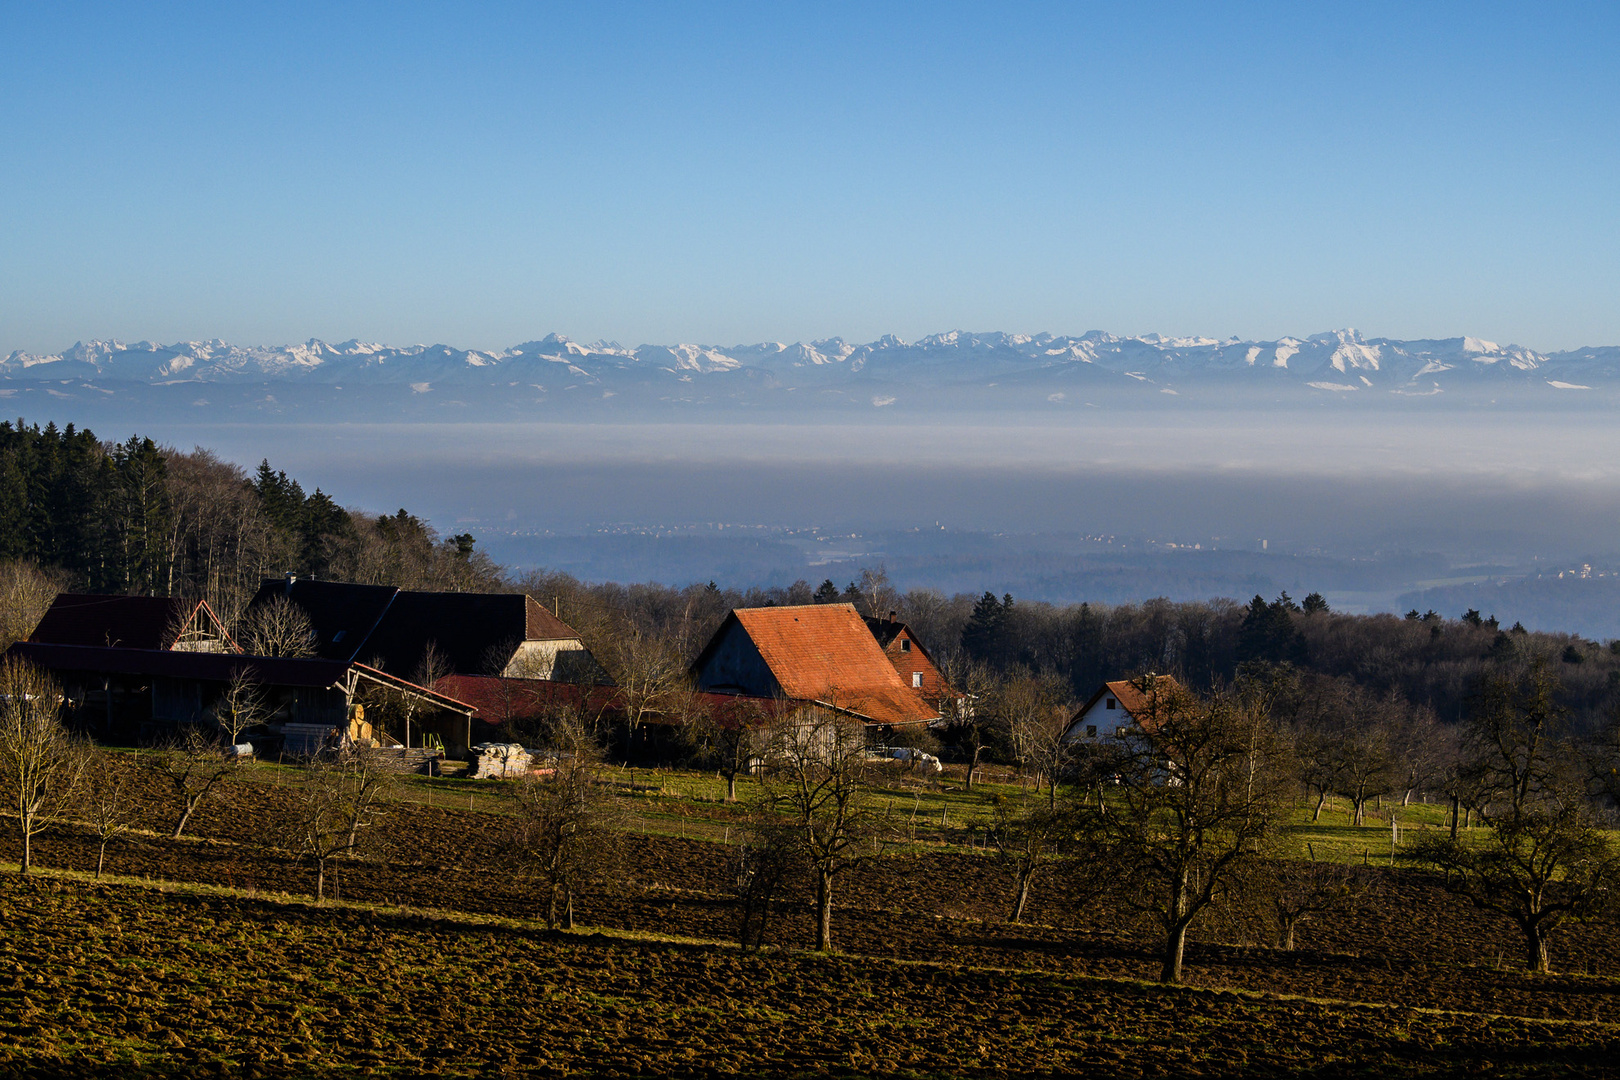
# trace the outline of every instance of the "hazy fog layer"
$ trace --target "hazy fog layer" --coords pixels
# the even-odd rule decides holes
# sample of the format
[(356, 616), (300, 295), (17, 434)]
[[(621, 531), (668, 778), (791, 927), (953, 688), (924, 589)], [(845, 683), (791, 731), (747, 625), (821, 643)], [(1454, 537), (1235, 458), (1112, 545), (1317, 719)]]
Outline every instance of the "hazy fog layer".
[(459, 522), (503, 529), (567, 531), (604, 523), (649, 525), (700, 522), (879, 529), (941, 524), (948, 528), (1013, 532), (1060, 531), (1103, 532), (1182, 542), (1320, 547), (1346, 556), (1404, 547), (1511, 561), (1609, 552), (1620, 507), (1620, 432), (1600, 415), (1405, 415), (1386, 421), (1361, 416), (1237, 413), (1119, 416), (1100, 411), (1071, 426), (885, 425), (488, 424), (186, 427), (142, 429), (176, 445), (202, 444), (246, 465), (264, 458), (345, 502), (383, 510), (405, 505), (446, 526)]

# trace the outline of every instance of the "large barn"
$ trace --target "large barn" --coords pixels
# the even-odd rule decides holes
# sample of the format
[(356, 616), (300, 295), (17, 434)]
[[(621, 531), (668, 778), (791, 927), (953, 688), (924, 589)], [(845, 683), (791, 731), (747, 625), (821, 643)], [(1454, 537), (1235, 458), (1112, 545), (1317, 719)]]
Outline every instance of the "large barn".
[(870, 726), (887, 728), (921, 726), (939, 718), (939, 710), (904, 680), (858, 611), (848, 603), (733, 609), (690, 668), (697, 691), (785, 699), (822, 705), (860, 720)]

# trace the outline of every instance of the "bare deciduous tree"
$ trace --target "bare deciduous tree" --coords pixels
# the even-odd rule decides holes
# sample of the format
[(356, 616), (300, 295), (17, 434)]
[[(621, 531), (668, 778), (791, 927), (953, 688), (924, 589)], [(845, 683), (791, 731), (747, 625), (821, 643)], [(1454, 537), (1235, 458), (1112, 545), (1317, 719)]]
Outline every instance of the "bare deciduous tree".
[(1074, 822), (1066, 807), (1020, 805), (1002, 798), (995, 804), (988, 838), (995, 847), (999, 861), (1007, 868), (1013, 878), (1013, 896), (1008, 920), (1014, 924), (1021, 922), (1037, 873), (1061, 854), (1064, 840), (1072, 834)]
[(633, 628), (614, 637), (608, 656), (608, 668), (619, 690), (619, 701), (628, 730), (633, 735), (650, 716), (681, 710), (687, 691), (687, 678), (685, 661), (673, 643), (663, 638)]
[(19, 641), (26, 640), (32, 633), (56, 596), (66, 586), (59, 571), (47, 571), (28, 561), (10, 561), (0, 564), (0, 651)]
[(1557, 702), (1558, 680), (1544, 658), (1536, 658), (1516, 671), (1498, 671), (1486, 678), (1468, 719), (1465, 766), (1459, 773), (1472, 779), (1473, 806), (1485, 827), (1483, 837), (1420, 840), (1416, 850), (1444, 873), (1449, 887), (1481, 908), (1496, 911), (1512, 920), (1524, 936), (1528, 968), (1540, 972), (1550, 971), (1549, 941), (1566, 920), (1590, 915), (1611, 903), (1610, 893), (1620, 876), (1620, 861), (1591, 811), (1573, 747), (1563, 729), (1565, 712)]
[(99, 748), (94, 748), (87, 759), (82, 807), (84, 816), (98, 841), (98, 852), (95, 876), (98, 881), (102, 876), (108, 847), (111, 841), (131, 827), (136, 808), (133, 796), (129, 789), (130, 768), (119, 756)]
[(215, 719), (232, 746), (239, 745), (244, 734), (265, 721), (270, 713), (265, 691), (250, 669), (238, 667), (233, 669), (213, 709)]
[(815, 894), (816, 948), (824, 952), (832, 949), (832, 917), (835, 883), (841, 874), (880, 853), (882, 825), (869, 800), (870, 781), (863, 725), (831, 709), (812, 706), (776, 722), (770, 727), (764, 753), (767, 770), (762, 797), (764, 810), (779, 817), (789, 830), (812, 879)]
[(763, 741), (763, 732), (770, 720), (774, 710), (750, 700), (705, 701), (694, 698), (681, 717), (681, 732), (692, 752), (694, 763), (705, 768), (714, 767), (727, 781), (726, 802), (737, 802), (736, 779), (748, 771)]
[(791, 827), (767, 807), (759, 806), (751, 816), (737, 851), (736, 901), (738, 942), (743, 951), (757, 951), (763, 946), (775, 905), (793, 876), (803, 872), (802, 855)]
[(382, 768), (376, 756), (369, 749), (350, 747), (331, 755), (312, 759), (305, 768), (293, 814), (289, 816), (279, 846), (300, 859), (309, 859), (316, 869), (316, 902), (323, 902), (328, 866), (333, 859), (360, 851), (366, 829), (384, 817), (387, 807), (384, 796), (393, 784), (392, 774)]
[(242, 621), (237, 635), (241, 646), (248, 654), (269, 657), (308, 658), (316, 654), (317, 637), (308, 616), (301, 607), (286, 597), (278, 595), (248, 611)]
[(1369, 888), (1370, 875), (1360, 868), (1331, 863), (1287, 858), (1274, 858), (1250, 878), (1249, 886), (1260, 895), (1276, 929), (1279, 947), (1285, 950), (1295, 949), (1297, 927), (1316, 916), (1345, 911), (1351, 908)]
[(529, 776), (519, 780), (512, 788), (514, 822), (502, 845), (509, 864), (517, 873), (537, 883), (544, 898), (547, 926), (573, 928), (575, 898), (583, 886), (618, 862), (621, 833), (617, 801), (595, 781), (591, 759), (582, 741), (574, 743), (575, 749), (558, 751), (555, 769), (550, 777)]
[(174, 791), (180, 809), (172, 837), (180, 838), (198, 806), (236, 775), (240, 761), (207, 734), (195, 727), (187, 727), (141, 755), (141, 765), (163, 779)]
[(956, 697), (947, 699), (940, 704), (948, 728), (959, 744), (964, 746), (969, 758), (967, 774), (964, 790), (971, 791), (983, 753), (994, 745), (994, 733), (999, 722), (994, 704), (995, 677), (987, 665), (957, 651), (948, 658), (941, 674), (956, 691)]
[(1037, 674), (1019, 667), (999, 683), (994, 694), (994, 709), (1006, 734), (1014, 758), (1020, 766), (1033, 772), (1038, 788), (1044, 780), (1049, 790), (1049, 807), (1055, 807), (1057, 783), (1069, 759), (1069, 747), (1062, 738), (1069, 722), (1068, 692), (1061, 680), (1050, 674)]
[(52, 678), (26, 662), (8, 657), (0, 661), (0, 783), (16, 816), (21, 842), (20, 872), (26, 876), (32, 867), (32, 838), (71, 809), (84, 772), (86, 750), (59, 722), (62, 694)]
[(1161, 982), (1180, 982), (1188, 930), (1200, 914), (1227, 891), (1261, 839), (1270, 831), (1281, 802), (1285, 763), (1268, 714), (1255, 701), (1237, 692), (1221, 692), (1202, 700), (1168, 680), (1145, 676), (1136, 685), (1147, 703), (1135, 726), (1117, 737), (1110, 760), (1098, 763), (1115, 781), (1101, 805), (1079, 810), (1080, 856), (1120, 903), (1143, 912), (1157, 922), (1163, 933)]

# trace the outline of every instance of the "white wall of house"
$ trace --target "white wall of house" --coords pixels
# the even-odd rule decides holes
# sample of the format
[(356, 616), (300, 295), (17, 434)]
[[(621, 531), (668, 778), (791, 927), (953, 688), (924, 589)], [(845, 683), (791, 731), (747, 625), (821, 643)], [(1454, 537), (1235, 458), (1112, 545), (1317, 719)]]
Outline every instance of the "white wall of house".
[(539, 640), (522, 641), (501, 674), (505, 677), (517, 678), (550, 679), (556, 669), (558, 653), (584, 651), (583, 642), (578, 639)]
[(1091, 708), (1071, 723), (1064, 736), (1066, 742), (1095, 741), (1111, 737), (1121, 729), (1133, 723), (1133, 719), (1113, 694), (1105, 694), (1094, 703)]

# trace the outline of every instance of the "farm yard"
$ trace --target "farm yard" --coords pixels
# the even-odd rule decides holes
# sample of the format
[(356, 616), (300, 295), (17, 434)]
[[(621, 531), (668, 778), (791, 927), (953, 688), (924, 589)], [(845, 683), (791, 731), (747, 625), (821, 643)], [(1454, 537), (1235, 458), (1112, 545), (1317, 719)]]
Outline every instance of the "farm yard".
[[(874, 797), (903, 823), (902, 843), (839, 880), (835, 954), (814, 954), (810, 911), (790, 895), (758, 955), (735, 947), (736, 832), (743, 818), (712, 774), (603, 768), (598, 776), (625, 810), (623, 870), (578, 897), (576, 931), (546, 930), (532, 889), (502, 869), (497, 850), (507, 811), (504, 784), (409, 776), (398, 786), (367, 858), (338, 860), (324, 905), (313, 904), (313, 871), (258, 842), (295, 805), (303, 771), (261, 762), (199, 811), (189, 836), (171, 840), (163, 791), (145, 788), (136, 828), (111, 844), (105, 881), (95, 883), (96, 838), (66, 823), (35, 839), (36, 875), (0, 884), (7, 935), (0, 949), (0, 1071), (7, 1075), (641, 1075), (754, 1074), (905, 1076), (1100, 1073), (1111, 1075), (1610, 1075), (1620, 1057), (1620, 928), (1608, 920), (1574, 924), (1553, 946), (1554, 975), (1526, 973), (1515, 928), (1453, 896), (1398, 852), (1392, 869), (1388, 821), (1353, 827), (1299, 812), (1284, 833), (1287, 844), (1370, 866), (1371, 890), (1350, 909), (1304, 922), (1294, 951), (1283, 951), (1241, 910), (1216, 909), (1194, 932), (1181, 988), (1148, 984), (1158, 965), (1151, 935), (1104, 907), (1070, 905), (1059, 882), (1038, 882), (1023, 924), (1008, 923), (1009, 875), (981, 840), (990, 799), (1035, 797), (1014, 784), (895, 780)], [(1440, 827), (1438, 807), (1401, 807), (1411, 831)], [(131, 766), (131, 784), (153, 783)]]

